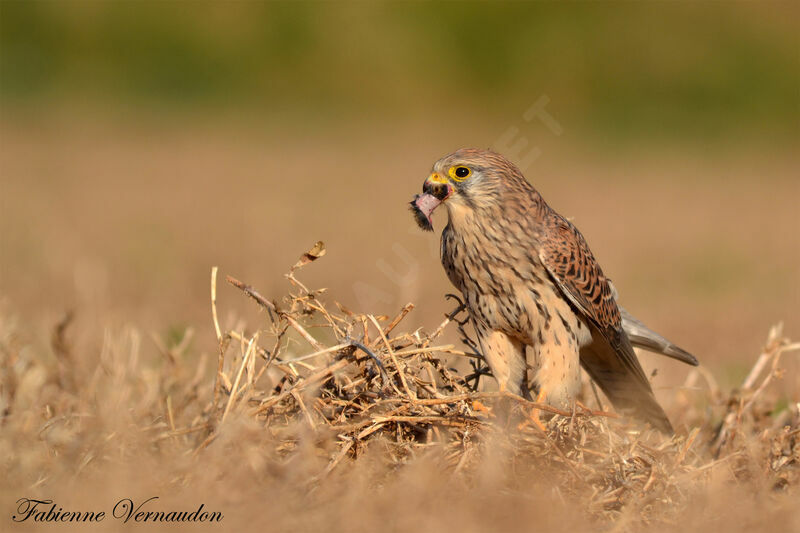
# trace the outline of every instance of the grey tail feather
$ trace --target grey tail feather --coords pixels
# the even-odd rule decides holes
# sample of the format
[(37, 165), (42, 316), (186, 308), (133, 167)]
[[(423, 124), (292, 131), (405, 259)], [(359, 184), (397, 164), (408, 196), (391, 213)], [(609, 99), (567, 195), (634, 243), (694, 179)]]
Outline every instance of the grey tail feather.
[(672, 343), (664, 337), (653, 331), (623, 308), (619, 306), (622, 317), (622, 327), (633, 345), (655, 353), (659, 353), (693, 366), (698, 366), (699, 362), (693, 355)]

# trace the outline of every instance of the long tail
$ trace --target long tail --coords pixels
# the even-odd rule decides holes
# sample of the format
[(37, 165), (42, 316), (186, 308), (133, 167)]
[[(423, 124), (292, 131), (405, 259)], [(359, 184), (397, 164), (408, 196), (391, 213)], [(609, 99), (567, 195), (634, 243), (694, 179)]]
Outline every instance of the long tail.
[(633, 345), (649, 351), (662, 354), (693, 366), (697, 366), (699, 364), (697, 359), (693, 355), (674, 344), (659, 334), (650, 329), (621, 306), (618, 306), (620, 310), (622, 318), (622, 327)]
[(649, 328), (620, 305), (619, 300), (619, 294), (616, 288), (612, 282), (608, 279), (608, 283), (621, 314), (622, 320), (622, 326), (632, 345), (656, 353), (662, 354), (693, 366), (698, 366), (698, 360), (690, 353), (684, 350)]

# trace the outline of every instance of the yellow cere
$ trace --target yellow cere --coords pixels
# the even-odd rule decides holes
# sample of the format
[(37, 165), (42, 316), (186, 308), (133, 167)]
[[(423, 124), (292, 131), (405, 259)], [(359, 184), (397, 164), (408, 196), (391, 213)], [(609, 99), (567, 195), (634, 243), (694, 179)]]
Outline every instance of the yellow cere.
[(446, 184), (448, 180), (443, 177), (438, 173), (438, 172), (434, 172), (429, 176), (428, 181), (433, 182), (431, 183)]

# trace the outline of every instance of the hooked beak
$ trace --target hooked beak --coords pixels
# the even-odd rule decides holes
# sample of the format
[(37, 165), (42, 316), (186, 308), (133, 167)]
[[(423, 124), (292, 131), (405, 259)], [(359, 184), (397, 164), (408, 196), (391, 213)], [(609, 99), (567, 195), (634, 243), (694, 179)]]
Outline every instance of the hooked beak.
[(418, 224), (423, 230), (432, 231), (433, 227), (431, 217), (433, 211), (444, 201), (452, 195), (454, 188), (447, 178), (442, 177), (439, 173), (433, 172), (426, 180), (423, 185), (423, 195), (416, 195), (410, 204)]
[(447, 199), (453, 193), (453, 187), (449, 181), (438, 173), (434, 171), (426, 180), (423, 185), (423, 194), (429, 194), (433, 196), (441, 202)]

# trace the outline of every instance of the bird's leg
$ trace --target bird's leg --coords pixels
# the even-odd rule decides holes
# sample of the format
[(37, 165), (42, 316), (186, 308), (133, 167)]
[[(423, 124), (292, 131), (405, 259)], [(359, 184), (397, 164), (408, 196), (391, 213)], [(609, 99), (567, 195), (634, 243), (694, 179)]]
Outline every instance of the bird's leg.
[[(519, 340), (515, 339), (500, 331), (492, 330), (479, 321), (474, 321), (482, 354), (498, 384), (499, 392), (517, 396), (523, 395), (523, 384), (526, 370), (525, 361), (525, 347)], [(504, 402), (497, 406), (501, 412), (496, 414), (489, 411), (489, 416), (497, 416), (509, 424), (511, 413), (511, 402)]]
[[(531, 412), (531, 420), (544, 432), (546, 428), (540, 419), (540, 411), (538, 408), (534, 407)], [(545, 399), (545, 393), (543, 389), (540, 389), (536, 399), (536, 403), (543, 403)]]
[[(540, 419), (540, 409), (533, 407), (528, 418), (522, 421), (516, 428), (520, 430), (528, 426), (531, 422), (544, 432), (546, 432), (546, 427)], [(544, 390), (540, 387), (539, 391), (535, 400), (535, 403), (539, 404), (544, 402), (546, 397)]]
[(484, 358), (497, 382), (501, 392), (508, 392), (519, 396), (523, 394), (523, 386), (526, 370), (524, 345), (519, 341), (510, 337), (503, 332), (486, 330), (478, 327), (479, 339)]

